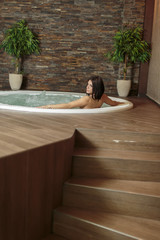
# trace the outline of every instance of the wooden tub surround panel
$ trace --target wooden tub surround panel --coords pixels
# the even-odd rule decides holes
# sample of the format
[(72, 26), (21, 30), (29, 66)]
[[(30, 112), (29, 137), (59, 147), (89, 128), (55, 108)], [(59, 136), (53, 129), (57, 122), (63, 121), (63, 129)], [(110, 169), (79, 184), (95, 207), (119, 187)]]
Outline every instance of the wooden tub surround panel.
[(119, 240), (138, 239), (159, 240), (160, 232), (159, 208), (160, 200), (159, 194), (160, 174), (160, 152), (159, 145), (160, 127), (159, 123), (160, 117), (159, 106), (146, 98), (132, 98), (127, 99), (133, 102), (135, 108), (124, 112), (105, 114), (68, 115), (19, 112), (4, 110), (0, 110), (0, 239), (5, 240), (96, 240)]
[(74, 136), (71, 138), (41, 147), (22, 152), (22, 153), (12, 155), (0, 159), (0, 181), (1, 185), (0, 190), (0, 205), (1, 209), (0, 218), (0, 239), (7, 240), (18, 240), (23, 239), (32, 240), (32, 239), (36, 240), (40, 239), (44, 236), (48, 235), (51, 231), (52, 213), (54, 208), (60, 205), (62, 200), (62, 191), (61, 191), (63, 184), (69, 177), (71, 173), (71, 158), (73, 150)]

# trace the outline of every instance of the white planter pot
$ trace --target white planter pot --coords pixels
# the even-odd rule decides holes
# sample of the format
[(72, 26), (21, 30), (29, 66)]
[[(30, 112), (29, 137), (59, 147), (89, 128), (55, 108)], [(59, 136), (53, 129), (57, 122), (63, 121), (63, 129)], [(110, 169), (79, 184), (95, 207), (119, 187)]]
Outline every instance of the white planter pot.
[(129, 93), (131, 86), (131, 80), (117, 80), (117, 87), (118, 95), (121, 97), (127, 97)]
[(19, 90), (21, 87), (22, 82), (23, 78), (23, 75), (21, 74), (9, 74), (9, 80), (10, 86), (12, 90)]

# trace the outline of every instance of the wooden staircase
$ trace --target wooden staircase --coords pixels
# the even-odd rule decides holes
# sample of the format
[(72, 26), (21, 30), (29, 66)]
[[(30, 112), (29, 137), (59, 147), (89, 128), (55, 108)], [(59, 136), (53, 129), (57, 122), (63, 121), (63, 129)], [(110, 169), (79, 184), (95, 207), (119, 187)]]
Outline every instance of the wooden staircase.
[(63, 205), (54, 211), (54, 218), (53, 229), (54, 233), (64, 238), (51, 238), (49, 239), (61, 240), (65, 239), (70, 240), (118, 240), (141, 239), (156, 240), (160, 239), (160, 144), (160, 136), (156, 134), (137, 133), (102, 130), (84, 129), (78, 129), (76, 136), (76, 144), (73, 157), (72, 176), (64, 185), (63, 194)]

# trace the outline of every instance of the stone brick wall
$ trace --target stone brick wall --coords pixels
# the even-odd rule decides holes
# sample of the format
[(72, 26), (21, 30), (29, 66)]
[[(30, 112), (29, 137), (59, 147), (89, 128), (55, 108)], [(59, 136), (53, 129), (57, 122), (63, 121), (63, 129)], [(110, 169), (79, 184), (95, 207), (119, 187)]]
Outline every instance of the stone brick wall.
[[(38, 56), (33, 55), (25, 59), (24, 64), (24, 79), (22, 89), (48, 90), (67, 91), (84, 92), (87, 79), (92, 75), (99, 75), (104, 79), (106, 92), (111, 95), (116, 95), (116, 81), (119, 77), (119, 65), (108, 62), (103, 55), (112, 47), (112, 38), (116, 30), (124, 23), (137, 23), (143, 26), (145, 5), (145, 0), (32, 0), (28, 1), (24, 0), (8, 0), (0, 2), (0, 40), (3, 40), (3, 32), (17, 21), (24, 19), (27, 21), (29, 28), (39, 36), (41, 50), (41, 54)], [(11, 63), (11, 58), (0, 49), (0, 90), (5, 90), (9, 89), (8, 78), (8, 73), (13, 71), (13, 67)], [(139, 70), (139, 66), (135, 66), (136, 70), (133, 77), (133, 88), (136, 92), (138, 82)]]

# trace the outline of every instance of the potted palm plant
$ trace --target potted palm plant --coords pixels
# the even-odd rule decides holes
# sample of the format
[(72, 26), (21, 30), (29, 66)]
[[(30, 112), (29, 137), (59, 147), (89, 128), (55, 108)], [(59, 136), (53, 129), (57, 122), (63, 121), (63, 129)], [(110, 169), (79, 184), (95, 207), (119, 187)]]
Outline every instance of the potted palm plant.
[(10, 74), (9, 75), (9, 82), (12, 90), (16, 90), (20, 89), (22, 82), (23, 75), (21, 74), (22, 66), (22, 60), (24, 56), (30, 55), (33, 53), (37, 53), (38, 55), (40, 51), (39, 46), (39, 41), (38, 39), (32, 32), (28, 27), (25, 22), (25, 20), (21, 20), (13, 25), (13, 26), (6, 31), (4, 35), (4, 39), (0, 45), (0, 48), (4, 49), (4, 51), (13, 57), (13, 61), (15, 65), (15, 69), (14, 73)]
[(113, 47), (111, 51), (105, 54), (105, 58), (106, 57), (111, 61), (117, 63), (122, 63), (123, 65), (123, 80), (117, 80), (117, 89), (119, 96), (123, 97), (127, 97), (130, 90), (131, 84), (131, 80), (126, 80), (128, 67), (137, 62), (148, 62), (151, 56), (151, 50), (149, 45), (146, 41), (142, 39), (143, 35), (143, 29), (139, 26), (129, 27), (125, 26), (122, 30), (117, 31), (114, 37), (113, 36), (114, 43)]

